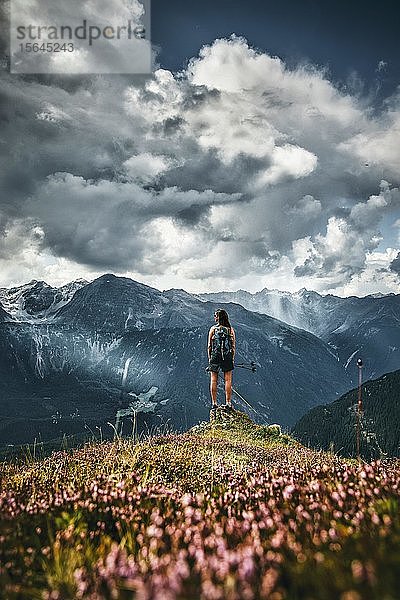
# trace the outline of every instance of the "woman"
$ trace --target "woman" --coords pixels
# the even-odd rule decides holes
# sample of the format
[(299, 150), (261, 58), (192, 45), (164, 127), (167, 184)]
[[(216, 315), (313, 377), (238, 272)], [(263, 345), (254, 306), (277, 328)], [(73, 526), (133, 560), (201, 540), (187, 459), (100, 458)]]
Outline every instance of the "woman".
[(208, 369), (211, 375), (210, 390), (212, 402), (212, 408), (218, 407), (217, 400), (217, 392), (218, 374), (220, 368), (224, 374), (225, 389), (226, 407), (232, 409), (231, 399), (232, 393), (232, 372), (234, 368), (234, 360), (236, 341), (235, 332), (229, 321), (228, 313), (223, 309), (218, 309), (214, 314), (215, 325), (210, 328), (208, 339), (208, 351), (209, 365)]

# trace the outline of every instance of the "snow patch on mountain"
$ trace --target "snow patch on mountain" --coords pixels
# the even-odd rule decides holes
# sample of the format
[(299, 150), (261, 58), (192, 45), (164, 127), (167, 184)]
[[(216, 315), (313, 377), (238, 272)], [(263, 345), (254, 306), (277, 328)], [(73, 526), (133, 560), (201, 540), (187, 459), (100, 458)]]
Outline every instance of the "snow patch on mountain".
[(97, 364), (104, 360), (111, 351), (115, 349), (119, 346), (121, 342), (121, 338), (116, 338), (108, 342), (101, 341), (99, 338), (95, 339), (87, 338), (86, 341), (87, 347), (89, 351), (88, 356), (90, 360), (93, 364)]
[(10, 288), (0, 288), (0, 302), (4, 308), (16, 321), (27, 322), (45, 323), (61, 308), (67, 304), (72, 298), (76, 291), (88, 284), (87, 280), (79, 279), (58, 288), (54, 288), (43, 281), (33, 280), (24, 285)]
[(148, 392), (137, 395), (132, 392), (128, 394), (137, 400), (130, 405), (134, 411), (139, 412), (154, 412), (155, 408), (158, 404), (155, 402), (151, 402), (151, 400), (155, 395), (158, 391), (159, 388), (153, 385)]

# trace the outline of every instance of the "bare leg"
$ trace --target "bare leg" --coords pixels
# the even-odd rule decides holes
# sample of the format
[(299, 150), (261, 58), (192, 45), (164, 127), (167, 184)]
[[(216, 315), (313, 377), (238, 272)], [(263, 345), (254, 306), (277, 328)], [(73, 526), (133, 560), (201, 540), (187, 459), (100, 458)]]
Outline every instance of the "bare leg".
[(231, 405), (232, 389), (232, 370), (224, 373), (225, 389), (225, 393), (226, 405), (232, 406)]
[(214, 372), (211, 372), (210, 387), (210, 391), (211, 395), (212, 403), (213, 406), (217, 406), (217, 389), (218, 377), (218, 373)]

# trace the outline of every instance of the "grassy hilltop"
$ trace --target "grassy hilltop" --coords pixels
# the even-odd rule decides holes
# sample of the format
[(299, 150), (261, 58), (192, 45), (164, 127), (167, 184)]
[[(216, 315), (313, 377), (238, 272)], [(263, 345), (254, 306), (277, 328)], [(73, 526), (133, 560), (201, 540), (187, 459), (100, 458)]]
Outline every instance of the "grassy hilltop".
[(277, 600), (395, 600), (399, 598), (397, 576), (400, 565), (400, 462), (361, 464), (328, 453), (311, 451), (273, 427), (257, 426), (242, 412), (227, 413), (219, 409), (213, 422), (201, 424), (184, 434), (163, 435), (140, 440), (117, 439), (113, 442), (92, 442), (73, 450), (58, 451), (40, 459), (26, 458), (1, 463), (0, 520), (0, 593), (5, 599), (87, 600), (173, 600), (266, 599)]

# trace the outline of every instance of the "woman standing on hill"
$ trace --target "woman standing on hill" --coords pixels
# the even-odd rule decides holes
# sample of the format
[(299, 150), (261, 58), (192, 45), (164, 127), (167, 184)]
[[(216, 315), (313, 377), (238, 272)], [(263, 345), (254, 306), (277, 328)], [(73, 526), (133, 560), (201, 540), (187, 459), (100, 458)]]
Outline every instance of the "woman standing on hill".
[(232, 409), (231, 399), (232, 393), (232, 372), (234, 368), (234, 359), (236, 343), (236, 339), (234, 330), (230, 323), (227, 312), (223, 309), (217, 309), (214, 314), (215, 325), (209, 329), (207, 352), (208, 350), (209, 365), (208, 369), (211, 375), (210, 388), (212, 403), (212, 409), (217, 407), (217, 393), (218, 373), (220, 368), (224, 374), (226, 406), (228, 409)]

